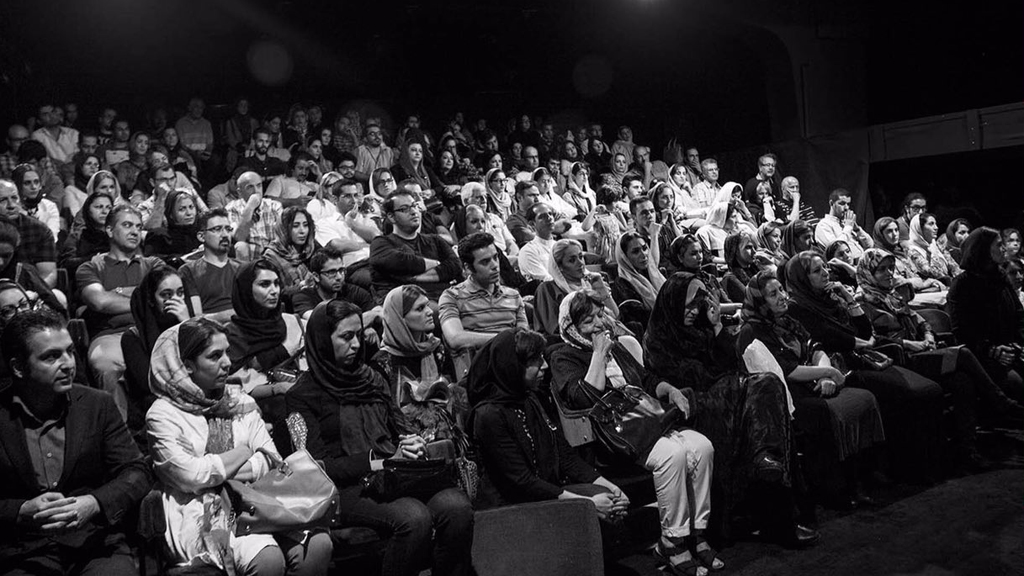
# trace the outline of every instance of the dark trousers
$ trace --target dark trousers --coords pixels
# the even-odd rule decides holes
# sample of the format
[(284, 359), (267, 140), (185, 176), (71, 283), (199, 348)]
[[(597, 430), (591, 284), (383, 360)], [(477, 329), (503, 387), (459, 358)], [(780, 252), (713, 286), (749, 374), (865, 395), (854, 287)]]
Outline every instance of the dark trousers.
[[(360, 495), (362, 487), (358, 485), (340, 490), (338, 522), (343, 527), (357, 526), (372, 528), (389, 540), (385, 548), (381, 576), (416, 575), (426, 566), (430, 566), (434, 576), (459, 575), (469, 574), (471, 561), (473, 513), (469, 500), (462, 491), (452, 488), (441, 491), (425, 502), (413, 498), (403, 497), (391, 502), (381, 503)], [(432, 530), (435, 537), (431, 541)]]
[(121, 541), (117, 543), (98, 546), (88, 546), (81, 548), (72, 548), (52, 543), (20, 556), (16, 556), (0, 561), (0, 575), (9, 576), (137, 576), (138, 572), (131, 550), (125, 542)]

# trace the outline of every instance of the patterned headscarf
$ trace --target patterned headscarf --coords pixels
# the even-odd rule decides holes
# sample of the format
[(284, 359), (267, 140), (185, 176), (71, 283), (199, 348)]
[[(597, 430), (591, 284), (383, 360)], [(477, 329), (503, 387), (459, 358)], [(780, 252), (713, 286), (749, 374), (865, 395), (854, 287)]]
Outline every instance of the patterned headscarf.
[(785, 314), (776, 317), (764, 295), (764, 291), (769, 282), (776, 279), (775, 273), (767, 272), (760, 272), (751, 279), (746, 288), (746, 294), (741, 313), (744, 322), (755, 324), (760, 324), (770, 329), (775, 336), (778, 343), (789, 349), (797, 356), (802, 358), (804, 354), (804, 343), (810, 340), (810, 335), (800, 322)]
[(383, 306), (383, 322), (384, 328), (382, 348), (392, 355), (420, 359), (420, 378), (422, 383), (432, 383), (438, 379), (439, 372), (433, 353), (441, 344), (440, 339), (431, 334), (414, 335), (405, 320), (405, 316), (411, 309), (418, 297), (427, 295), (423, 289), (415, 285), (404, 285), (392, 289), (386, 296)]
[(871, 248), (866, 250), (858, 262), (856, 276), (858, 283), (858, 296), (867, 303), (884, 308), (888, 312), (899, 315), (910, 314), (910, 310), (904, 298), (896, 289), (900, 280), (894, 275), (892, 286), (887, 288), (880, 285), (875, 278), (874, 274), (887, 258), (895, 261), (895, 257), (881, 249)]
[(634, 238), (642, 240), (638, 235), (632, 235), (626, 234), (616, 244), (615, 256), (618, 269), (618, 275), (629, 282), (641, 297), (645, 306), (649, 309), (653, 309), (656, 298), (666, 280), (658, 268), (653, 257), (649, 257), (646, 271), (646, 276), (636, 269), (623, 250), (623, 240), (630, 238), (625, 242), (627, 246)]

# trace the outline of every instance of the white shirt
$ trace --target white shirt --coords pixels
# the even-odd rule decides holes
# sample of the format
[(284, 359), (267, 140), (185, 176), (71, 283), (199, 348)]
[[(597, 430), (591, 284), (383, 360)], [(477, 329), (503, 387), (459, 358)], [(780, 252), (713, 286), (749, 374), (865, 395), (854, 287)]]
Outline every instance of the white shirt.
[(61, 163), (67, 163), (74, 155), (78, 150), (78, 144), (79, 134), (77, 130), (61, 126), (59, 129), (58, 137), (54, 139), (51, 133), (45, 128), (39, 128), (32, 133), (32, 138), (37, 141), (41, 142), (46, 150), (48, 156), (52, 159)]
[[(345, 253), (342, 258), (343, 263), (346, 267), (369, 258), (370, 254), (370, 244), (351, 229), (343, 214), (337, 213), (333, 216), (316, 221), (316, 242), (325, 247), (331, 240), (340, 239), (354, 242), (363, 247), (353, 251)], [(371, 219), (360, 213), (355, 219), (366, 225), (375, 225)]]
[(36, 209), (29, 213), (26, 209), (25, 213), (46, 225), (53, 235), (55, 241), (57, 239), (60, 231), (60, 217), (59, 210), (54, 202), (46, 198), (42, 198), (39, 203)]
[(314, 199), (307, 204), (306, 209), (310, 214), (314, 222), (317, 222), (322, 219), (332, 218), (338, 215), (338, 211), (335, 205), (329, 201)]
[(825, 249), (833, 242), (840, 239), (845, 240), (850, 248), (851, 256), (856, 262), (866, 249), (873, 247), (873, 239), (862, 229), (857, 233), (852, 229), (848, 231), (837, 217), (831, 214), (827, 214), (816, 224), (814, 237), (816, 242)]
[(553, 239), (545, 240), (538, 236), (523, 246), (520, 250), (518, 256), (519, 270), (526, 277), (530, 279), (537, 279), (543, 281), (552, 279), (548, 272), (549, 268), (549, 263), (552, 258), (551, 250), (555, 241)]

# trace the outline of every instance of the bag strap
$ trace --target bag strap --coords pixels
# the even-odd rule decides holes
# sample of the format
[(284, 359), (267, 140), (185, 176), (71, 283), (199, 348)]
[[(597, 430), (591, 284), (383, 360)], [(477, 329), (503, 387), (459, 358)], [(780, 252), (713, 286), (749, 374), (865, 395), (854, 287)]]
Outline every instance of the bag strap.
[(295, 352), (285, 359), (273, 366), (264, 370), (265, 373), (269, 373), (273, 371), (281, 368), (296, 360), (304, 353), (305, 346), (304, 344), (299, 346)]
[(270, 464), (272, 469), (277, 469), (286, 474), (290, 474), (290, 470), (288, 464), (278, 455), (263, 447), (259, 447), (255, 452), (260, 453), (267, 459)]

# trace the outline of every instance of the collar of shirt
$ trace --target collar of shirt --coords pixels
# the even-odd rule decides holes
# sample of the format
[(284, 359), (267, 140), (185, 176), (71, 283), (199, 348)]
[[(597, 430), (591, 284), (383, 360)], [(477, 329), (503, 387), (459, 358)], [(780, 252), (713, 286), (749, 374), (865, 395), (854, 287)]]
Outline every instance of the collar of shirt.
[(112, 257), (110, 252), (103, 253), (103, 257), (106, 263), (111, 263), (125, 262), (130, 264), (134, 262), (142, 262), (143, 256), (140, 250), (136, 250), (135, 254), (133, 254), (130, 258), (126, 260), (122, 260), (117, 258)]
[(498, 296), (501, 292), (501, 287), (500, 283), (494, 283), (489, 291), (481, 285), (470, 275), (466, 281), (466, 286), (471, 293), (482, 292), (487, 294), (490, 296)]
[(37, 427), (45, 425), (52, 422), (54, 423), (62, 421), (66, 418), (70, 402), (70, 395), (66, 394), (62, 395), (59, 401), (59, 412), (52, 418), (46, 419), (42, 419), (37, 416), (31, 411), (26, 403), (22, 400), (18, 394), (12, 395), (12, 401), (27, 418), (30, 419), (31, 427)]

